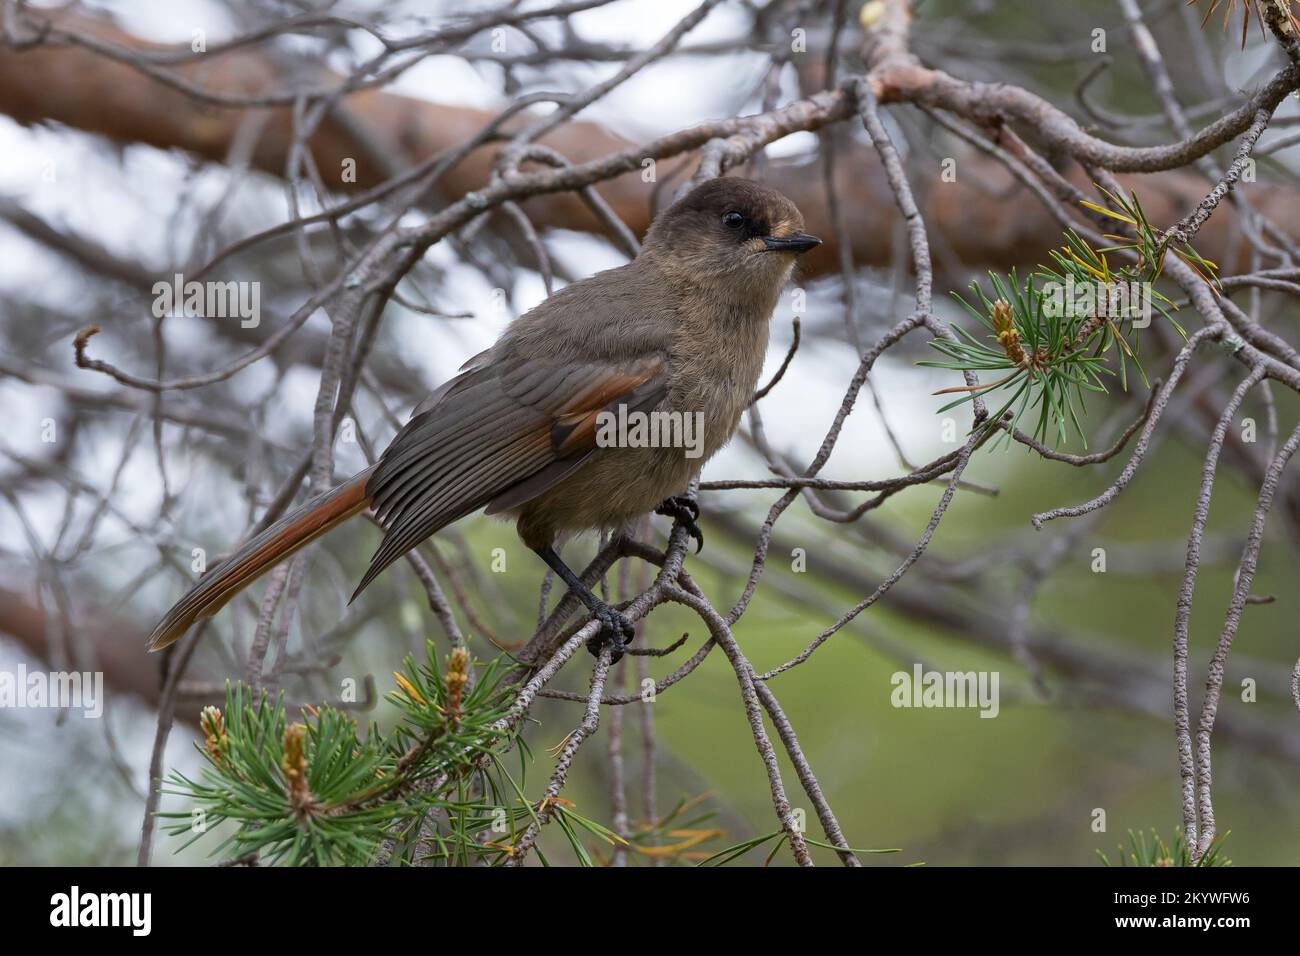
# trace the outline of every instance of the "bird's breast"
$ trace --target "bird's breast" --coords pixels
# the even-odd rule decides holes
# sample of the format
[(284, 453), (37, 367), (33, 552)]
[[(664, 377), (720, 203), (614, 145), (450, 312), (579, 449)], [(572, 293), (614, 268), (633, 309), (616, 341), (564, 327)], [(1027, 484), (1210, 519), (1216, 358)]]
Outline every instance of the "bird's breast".
[(768, 343), (769, 312), (756, 320), (753, 314), (724, 316), (723, 321), (715, 321), (701, 334), (685, 337), (686, 346), (673, 354), (670, 386), (667, 402), (673, 409), (688, 413), (697, 413), (702, 417), (706, 434), (707, 458), (730, 439), (751, 399), (763, 367)]

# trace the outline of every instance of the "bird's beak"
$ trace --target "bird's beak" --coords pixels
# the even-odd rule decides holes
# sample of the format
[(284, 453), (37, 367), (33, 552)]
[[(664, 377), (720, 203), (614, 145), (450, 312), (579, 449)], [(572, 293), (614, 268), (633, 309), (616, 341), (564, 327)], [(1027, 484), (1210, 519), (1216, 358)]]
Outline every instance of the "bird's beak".
[(806, 252), (820, 245), (822, 241), (818, 238), (808, 234), (800, 233), (795, 233), (790, 235), (781, 237), (767, 236), (762, 239), (767, 251), (778, 251), (799, 254)]

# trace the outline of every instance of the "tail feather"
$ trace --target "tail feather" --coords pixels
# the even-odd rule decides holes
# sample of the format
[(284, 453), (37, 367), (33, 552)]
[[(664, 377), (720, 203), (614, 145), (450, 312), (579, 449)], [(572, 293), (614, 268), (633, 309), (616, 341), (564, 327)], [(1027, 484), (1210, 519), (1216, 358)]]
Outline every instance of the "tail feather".
[(266, 529), (244, 545), (237, 553), (212, 569), (167, 613), (149, 638), (148, 651), (158, 651), (180, 638), (196, 621), (214, 614), (232, 598), (266, 572), (337, 525), (359, 513), (370, 504), (365, 485), (374, 469), (369, 468), (335, 488), (313, 499)]

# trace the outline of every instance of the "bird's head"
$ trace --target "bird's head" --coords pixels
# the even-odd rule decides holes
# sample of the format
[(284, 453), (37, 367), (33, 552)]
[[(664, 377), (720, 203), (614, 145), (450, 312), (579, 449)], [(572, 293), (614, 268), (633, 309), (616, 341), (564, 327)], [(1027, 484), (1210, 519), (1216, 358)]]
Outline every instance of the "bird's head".
[(734, 283), (739, 290), (774, 294), (789, 278), (796, 256), (819, 245), (822, 240), (804, 233), (804, 220), (795, 204), (774, 189), (752, 181), (734, 178), (715, 178), (694, 188), (657, 217), (648, 233), (643, 251), (655, 257), (670, 273), (703, 283)]

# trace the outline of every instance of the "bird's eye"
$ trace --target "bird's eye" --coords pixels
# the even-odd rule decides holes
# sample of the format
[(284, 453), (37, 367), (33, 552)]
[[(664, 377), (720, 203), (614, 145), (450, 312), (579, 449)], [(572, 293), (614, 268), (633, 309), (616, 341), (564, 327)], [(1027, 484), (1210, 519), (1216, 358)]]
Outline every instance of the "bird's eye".
[(744, 216), (740, 213), (733, 210), (725, 213), (722, 217), (723, 224), (732, 229), (738, 229), (744, 226), (745, 222)]

